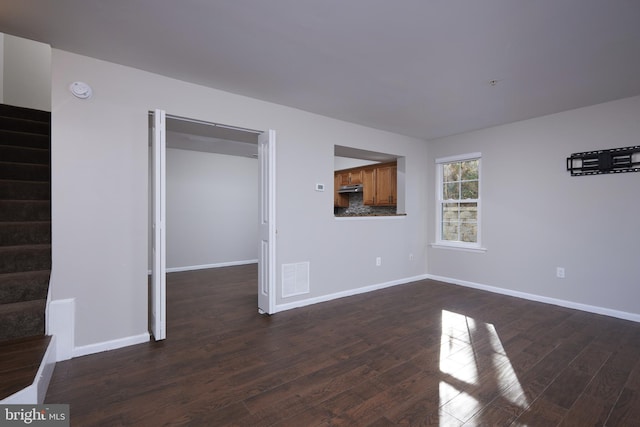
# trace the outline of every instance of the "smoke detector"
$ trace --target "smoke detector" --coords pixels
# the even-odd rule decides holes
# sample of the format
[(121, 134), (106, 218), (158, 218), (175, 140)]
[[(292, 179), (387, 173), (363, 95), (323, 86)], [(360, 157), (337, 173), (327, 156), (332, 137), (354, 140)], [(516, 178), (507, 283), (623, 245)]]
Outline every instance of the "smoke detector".
[(92, 89), (87, 83), (77, 81), (72, 83), (69, 87), (69, 89), (74, 96), (80, 99), (86, 99), (92, 97)]

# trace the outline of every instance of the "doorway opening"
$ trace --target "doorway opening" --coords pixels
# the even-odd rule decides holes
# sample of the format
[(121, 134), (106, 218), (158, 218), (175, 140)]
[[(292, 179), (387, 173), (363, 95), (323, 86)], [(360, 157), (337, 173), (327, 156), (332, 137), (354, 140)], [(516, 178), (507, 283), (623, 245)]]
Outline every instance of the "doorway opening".
[[(269, 159), (276, 150), (264, 151), (276, 142), (274, 131), (264, 132), (169, 115), (160, 110), (150, 113), (150, 202), (149, 264), (152, 269), (149, 298), (150, 329), (155, 339), (164, 339), (166, 332), (166, 273), (254, 263), (258, 263), (258, 302), (263, 289), (269, 290), (272, 254), (268, 246), (265, 254), (263, 232), (263, 213), (273, 206), (275, 185), (264, 165), (271, 166), (276, 159)], [(258, 308), (267, 313), (271, 313), (258, 304)]]

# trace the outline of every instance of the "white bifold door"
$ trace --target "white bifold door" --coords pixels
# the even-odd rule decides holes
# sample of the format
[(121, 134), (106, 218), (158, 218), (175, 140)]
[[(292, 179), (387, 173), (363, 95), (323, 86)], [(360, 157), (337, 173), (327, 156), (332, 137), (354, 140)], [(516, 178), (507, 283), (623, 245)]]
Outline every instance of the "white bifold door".
[(155, 340), (162, 340), (166, 338), (166, 223), (165, 219), (166, 209), (166, 113), (162, 110), (155, 110), (153, 113), (151, 142), (152, 154), (152, 191), (153, 207), (152, 266), (150, 298), (151, 310), (151, 323), (150, 328)]
[(259, 313), (273, 314), (275, 310), (275, 288), (276, 272), (275, 267), (276, 227), (275, 212), (275, 179), (276, 175), (275, 160), (275, 153), (276, 135), (274, 130), (270, 130), (259, 135), (258, 141), (259, 147), (259, 165), (260, 183), (259, 224), (260, 240), (259, 263), (258, 292), (258, 309)]

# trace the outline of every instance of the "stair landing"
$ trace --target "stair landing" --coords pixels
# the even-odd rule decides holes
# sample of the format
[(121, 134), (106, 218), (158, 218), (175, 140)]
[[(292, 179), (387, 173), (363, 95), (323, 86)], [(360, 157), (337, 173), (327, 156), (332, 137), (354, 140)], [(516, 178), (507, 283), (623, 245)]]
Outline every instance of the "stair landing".
[(0, 401), (32, 385), (36, 379), (41, 364), (50, 342), (51, 337), (42, 335), (40, 336), (28, 337), (0, 342)]

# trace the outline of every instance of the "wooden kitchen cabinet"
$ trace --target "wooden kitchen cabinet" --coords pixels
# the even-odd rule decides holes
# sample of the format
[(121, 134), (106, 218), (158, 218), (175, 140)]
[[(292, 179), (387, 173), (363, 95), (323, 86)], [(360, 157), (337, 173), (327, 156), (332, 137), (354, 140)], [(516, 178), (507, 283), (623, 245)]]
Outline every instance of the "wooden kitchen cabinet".
[(375, 169), (368, 168), (368, 169), (363, 170), (363, 205), (375, 205), (375, 193), (376, 195), (375, 186)]
[(376, 176), (375, 180), (376, 184), (376, 192), (375, 205), (380, 206), (395, 206), (397, 203), (397, 165), (376, 168)]
[(349, 172), (349, 183), (350, 185), (361, 184), (363, 183), (363, 170), (357, 170), (359, 171), (355, 171)]
[(335, 175), (336, 180), (335, 182), (337, 186), (337, 187), (347, 185), (349, 185), (349, 173), (347, 172), (336, 172)]
[(334, 172), (334, 207), (349, 207), (349, 199), (347, 194), (341, 194), (337, 192), (341, 185), (349, 185), (362, 184), (363, 188), (363, 204), (370, 206), (397, 206), (397, 162), (386, 163), (364, 166), (359, 168), (347, 169)]
[(358, 170), (346, 170), (335, 172), (335, 176), (339, 177), (339, 185), (349, 185), (362, 184), (362, 170), (360, 169)]
[(343, 185), (347, 185), (348, 184), (343, 184), (344, 176), (349, 174), (338, 173), (334, 173), (334, 207), (349, 207), (349, 201), (348, 194), (344, 194), (338, 193), (339, 188)]
[(363, 170), (363, 204), (373, 206), (393, 206), (397, 205), (397, 165), (395, 162), (391, 164), (378, 165), (374, 167), (370, 167)]

